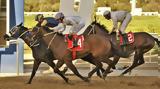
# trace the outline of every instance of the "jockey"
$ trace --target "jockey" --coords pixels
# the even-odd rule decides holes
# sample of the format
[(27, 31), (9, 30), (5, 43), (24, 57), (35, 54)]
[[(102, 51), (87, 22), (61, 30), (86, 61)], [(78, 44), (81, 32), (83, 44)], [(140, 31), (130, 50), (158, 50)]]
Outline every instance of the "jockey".
[[(111, 12), (109, 11), (105, 11), (103, 14), (104, 17), (108, 20), (112, 19), (111, 20), (113, 21), (113, 25), (112, 32), (114, 32), (118, 29), (121, 35), (123, 36), (124, 40), (126, 41), (128, 40), (125, 40), (127, 37), (126, 36), (128, 35), (125, 35), (125, 30), (128, 25), (130, 22), (132, 18), (131, 14), (129, 12), (125, 11), (115, 11)], [(119, 30), (118, 28), (118, 22), (120, 22)]]
[(43, 14), (39, 14), (35, 16), (35, 21), (39, 22), (35, 25), (39, 27), (44, 26), (51, 28), (52, 28), (58, 25), (59, 24), (57, 20), (56, 20), (52, 17), (48, 17), (44, 18)]
[[(72, 26), (70, 30), (69, 34), (75, 36), (73, 35), (77, 35), (78, 32), (85, 26), (85, 22), (84, 21), (81, 17), (77, 16), (67, 16), (66, 18), (62, 12), (60, 12), (55, 15), (55, 19), (59, 22), (59, 24), (56, 28), (55, 26), (55, 30), (58, 30), (56, 31), (60, 30), (62, 33), (65, 29), (67, 24), (68, 25), (71, 25)], [(77, 39), (75, 38), (73, 42), (74, 46), (78, 46), (77, 43)]]

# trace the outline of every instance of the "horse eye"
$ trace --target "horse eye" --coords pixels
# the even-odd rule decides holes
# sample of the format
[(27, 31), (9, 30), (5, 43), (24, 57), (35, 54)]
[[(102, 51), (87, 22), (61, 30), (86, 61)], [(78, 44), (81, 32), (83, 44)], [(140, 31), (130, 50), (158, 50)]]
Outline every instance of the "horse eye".
[(17, 29), (17, 27), (16, 27), (12, 29), (11, 28), (10, 32), (12, 35), (16, 33)]

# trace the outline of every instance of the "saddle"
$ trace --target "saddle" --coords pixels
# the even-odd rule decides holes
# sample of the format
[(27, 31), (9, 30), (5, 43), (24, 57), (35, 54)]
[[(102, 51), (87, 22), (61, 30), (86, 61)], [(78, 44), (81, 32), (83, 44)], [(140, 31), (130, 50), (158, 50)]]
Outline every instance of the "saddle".
[[(67, 47), (69, 49), (72, 51), (72, 58), (73, 60), (76, 58), (76, 53), (77, 51), (82, 51), (83, 50), (84, 36), (83, 35), (69, 35), (69, 34), (65, 34), (65, 42), (67, 42)], [(75, 42), (77, 42), (75, 43)], [(75, 41), (76, 40), (76, 41)], [(76, 44), (76, 45), (75, 45)]]
[(120, 46), (124, 46), (132, 44), (134, 41), (134, 33), (130, 32), (129, 32), (125, 34), (120, 34), (119, 32), (118, 37), (118, 39), (116, 39), (120, 42), (118, 42)]

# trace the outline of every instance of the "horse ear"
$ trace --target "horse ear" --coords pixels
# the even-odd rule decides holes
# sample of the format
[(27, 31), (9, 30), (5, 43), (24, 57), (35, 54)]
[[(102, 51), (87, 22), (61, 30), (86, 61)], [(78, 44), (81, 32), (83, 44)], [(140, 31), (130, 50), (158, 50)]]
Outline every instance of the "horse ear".
[(23, 22), (21, 22), (18, 26), (17, 24), (18, 27), (22, 26)]

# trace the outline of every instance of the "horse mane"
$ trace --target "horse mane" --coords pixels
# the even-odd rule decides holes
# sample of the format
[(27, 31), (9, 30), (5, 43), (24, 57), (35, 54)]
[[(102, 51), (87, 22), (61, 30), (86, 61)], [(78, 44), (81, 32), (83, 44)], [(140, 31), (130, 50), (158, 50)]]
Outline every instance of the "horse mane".
[(48, 28), (49, 27), (43, 26), (43, 31), (44, 29), (47, 33), (54, 32)]
[(100, 29), (101, 27), (101, 30), (107, 33), (109, 33), (109, 32), (104, 25), (101, 24), (96, 21), (94, 21), (90, 24), (93, 25), (94, 25), (94, 24), (98, 26)]
[(21, 29), (26, 30), (26, 31), (29, 30), (27, 27), (21, 26)]

